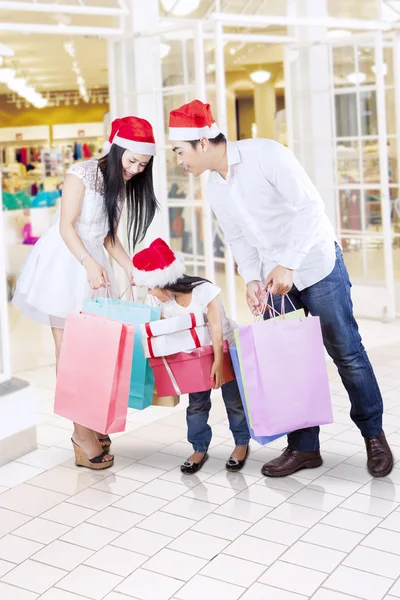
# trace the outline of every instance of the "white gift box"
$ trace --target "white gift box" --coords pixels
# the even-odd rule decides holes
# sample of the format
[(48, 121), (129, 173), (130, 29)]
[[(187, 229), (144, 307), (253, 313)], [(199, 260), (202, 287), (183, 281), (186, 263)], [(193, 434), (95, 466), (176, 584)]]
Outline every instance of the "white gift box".
[(211, 338), (209, 330), (207, 326), (201, 326), (195, 328), (189, 329), (155, 337), (147, 338), (142, 338), (142, 344), (146, 358), (152, 358), (172, 355), (181, 352), (189, 351), (202, 346), (207, 346), (211, 344)]
[(140, 325), (142, 336), (145, 338), (155, 337), (203, 326), (205, 324), (203, 312), (202, 311), (198, 311), (178, 316), (145, 323)]

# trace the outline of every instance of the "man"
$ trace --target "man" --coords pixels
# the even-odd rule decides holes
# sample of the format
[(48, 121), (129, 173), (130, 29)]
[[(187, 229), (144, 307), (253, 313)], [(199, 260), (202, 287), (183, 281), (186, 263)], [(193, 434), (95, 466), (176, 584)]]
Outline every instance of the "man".
[[(326, 214), (321, 197), (295, 156), (283, 145), (269, 139), (250, 139), (229, 143), (214, 122), (209, 105), (195, 100), (170, 113), (170, 137), (179, 165), (196, 177), (210, 169), (207, 197), (231, 248), (240, 273), (247, 286), (247, 302), (254, 315), (259, 312), (266, 288), (270, 285), (278, 310), (282, 295), (288, 296), (296, 308), (301, 308), (320, 318), (325, 347), (336, 365), (351, 402), (350, 415), (365, 439), (368, 471), (375, 477), (387, 476), (393, 466), (393, 458), (382, 428), (383, 403), (377, 381), (362, 342), (354, 316), (350, 294), (351, 283), (331, 224)], [(280, 457), (265, 464), (262, 471), (265, 476), (278, 477), (289, 475), (301, 469), (320, 466), (322, 462), (319, 447), (319, 426), (292, 432), (288, 437), (288, 446)]]

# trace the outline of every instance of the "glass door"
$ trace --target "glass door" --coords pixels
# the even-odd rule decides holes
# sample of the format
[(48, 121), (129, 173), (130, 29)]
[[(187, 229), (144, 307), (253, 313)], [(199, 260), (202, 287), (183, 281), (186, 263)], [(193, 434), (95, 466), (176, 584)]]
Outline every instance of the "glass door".
[(6, 251), (5, 242), (3, 213), (2, 194), (2, 174), (0, 168), (0, 383), (11, 379), (11, 369), (10, 352), (9, 335), (8, 312), (8, 300), (6, 270), (5, 249)]

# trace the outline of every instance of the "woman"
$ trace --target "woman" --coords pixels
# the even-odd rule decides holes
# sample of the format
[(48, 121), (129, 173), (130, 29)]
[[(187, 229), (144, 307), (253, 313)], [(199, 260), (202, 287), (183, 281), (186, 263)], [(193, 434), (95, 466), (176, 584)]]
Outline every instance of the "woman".
[[(116, 294), (117, 288), (104, 248), (126, 272), (128, 278), (132, 283), (132, 262), (116, 234), (123, 206), (126, 202), (128, 236), (133, 247), (143, 239), (158, 207), (153, 188), (152, 172), (155, 143), (151, 125), (145, 120), (135, 117), (114, 120), (109, 140), (110, 146), (108, 154), (98, 160), (93, 159), (73, 165), (68, 171), (63, 188), (61, 208), (57, 215), (55, 224), (36, 244), (25, 265), (18, 281), (13, 303), (26, 317), (51, 326), (55, 344), (57, 366), (60, 353), (67, 313), (80, 311), (84, 300), (90, 297), (93, 291), (108, 287)], [(75, 423), (72, 439), (77, 465), (97, 469), (112, 467), (114, 458), (108, 452), (111, 442), (109, 438)]]

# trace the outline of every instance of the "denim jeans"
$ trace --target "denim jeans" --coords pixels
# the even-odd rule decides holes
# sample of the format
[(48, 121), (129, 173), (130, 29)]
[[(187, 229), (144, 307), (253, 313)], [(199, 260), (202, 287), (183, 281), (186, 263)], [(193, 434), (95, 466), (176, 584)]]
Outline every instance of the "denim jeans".
[[(290, 299), (296, 308), (304, 308), (307, 314), (320, 317), (324, 345), (337, 367), (341, 378), (349, 396), (351, 406), (350, 415), (364, 437), (379, 435), (382, 431), (383, 402), (377, 381), (363, 344), (353, 312), (353, 307), (350, 294), (351, 284), (340, 247), (336, 243), (336, 261), (333, 271), (321, 281), (301, 291), (294, 286), (289, 294)], [(293, 432), (288, 435), (288, 444), (291, 449), (305, 452), (319, 450), (319, 427), (312, 427)], [(274, 296), (275, 309), (280, 312), (281, 296)], [(294, 309), (286, 297), (284, 309), (288, 312)], [(268, 310), (264, 318), (269, 318)]]
[[(189, 404), (187, 412), (188, 440), (192, 445), (195, 452), (206, 453), (212, 438), (212, 432), (211, 428), (208, 424), (209, 413), (211, 408), (211, 390), (189, 394)], [(245, 446), (249, 445), (250, 435), (237, 383), (234, 379), (233, 381), (223, 384), (221, 390), (226, 409), (229, 422), (229, 426), (234, 438), (235, 445), (241, 446)]]

